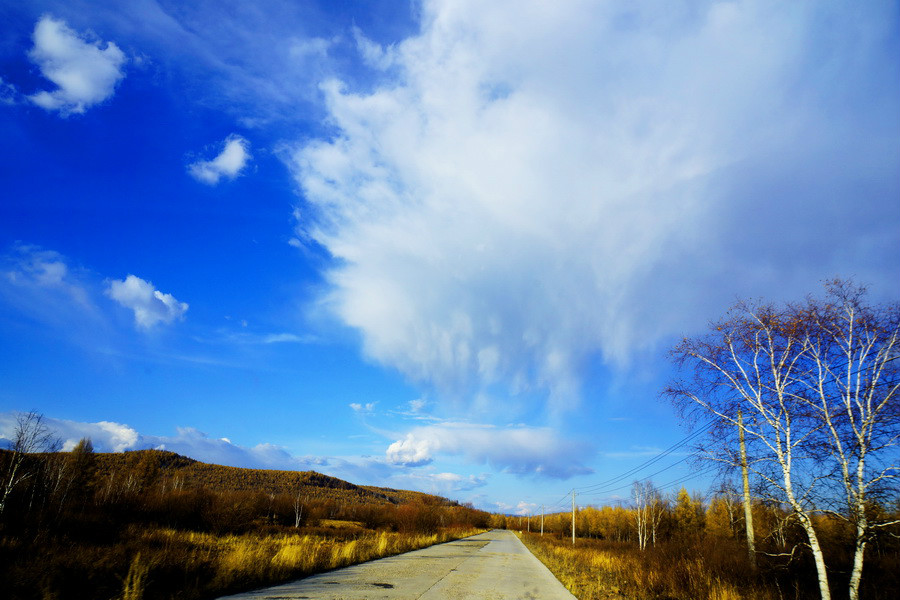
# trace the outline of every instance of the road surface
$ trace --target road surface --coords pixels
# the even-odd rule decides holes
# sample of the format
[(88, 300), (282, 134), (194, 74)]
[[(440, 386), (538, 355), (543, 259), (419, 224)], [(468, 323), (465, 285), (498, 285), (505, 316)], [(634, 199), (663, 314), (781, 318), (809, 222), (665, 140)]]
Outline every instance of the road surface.
[(574, 598), (540, 561), (535, 558), (512, 532), (500, 530), (493, 531), (411, 552), (316, 575), (286, 584), (221, 598), (231, 600), (289, 600), (302, 599), (345, 600), (526, 600), (574, 600)]

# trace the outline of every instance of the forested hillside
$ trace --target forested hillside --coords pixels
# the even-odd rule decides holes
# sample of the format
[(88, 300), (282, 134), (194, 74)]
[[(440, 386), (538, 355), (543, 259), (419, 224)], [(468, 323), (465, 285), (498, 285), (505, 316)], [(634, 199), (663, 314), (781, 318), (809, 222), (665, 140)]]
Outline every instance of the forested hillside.
[(156, 450), (143, 450), (120, 453), (98, 453), (94, 455), (98, 475), (111, 488), (135, 486), (148, 480), (157, 481), (174, 489), (194, 490), (199, 489), (220, 492), (259, 492), (278, 495), (284, 494), (299, 495), (307, 500), (373, 504), (431, 501), (453, 502), (419, 492), (357, 485), (313, 471), (293, 471), (241, 468), (204, 463), (171, 452)]
[(0, 585), (4, 598), (121, 598), (131, 600), (174, 597), (201, 600), (412, 549), (473, 533), (490, 525), (492, 516), (445, 498), (417, 492), (359, 486), (321, 473), (247, 469), (206, 464), (170, 452), (151, 450), (117, 453), (94, 453), (90, 440), (83, 440), (70, 452), (27, 452), (48, 435), (39, 414), (22, 414), (13, 450), (0, 450)]

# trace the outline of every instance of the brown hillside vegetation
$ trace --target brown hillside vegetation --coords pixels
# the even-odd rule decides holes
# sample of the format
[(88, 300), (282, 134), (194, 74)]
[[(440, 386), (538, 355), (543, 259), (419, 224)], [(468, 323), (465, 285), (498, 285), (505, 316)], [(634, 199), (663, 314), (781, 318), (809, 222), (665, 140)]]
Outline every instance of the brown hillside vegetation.
[(143, 450), (120, 453), (95, 453), (98, 472), (104, 473), (109, 486), (132, 485), (135, 475), (162, 480), (165, 484), (177, 489), (190, 490), (202, 489), (219, 492), (261, 492), (278, 495), (284, 494), (295, 495), (299, 493), (301, 497), (310, 500), (335, 501), (366, 504), (395, 504), (418, 501), (430, 502), (448, 500), (419, 492), (356, 485), (343, 480), (313, 471), (266, 470), (234, 467), (204, 463), (171, 452), (156, 450)]
[(96, 455), (86, 439), (71, 452), (31, 453), (0, 451), (0, 493), (0, 596), (12, 599), (204, 599), (271, 584), (472, 534), (489, 526), (491, 515), (437, 496), (415, 492), (360, 486), (318, 473), (247, 469), (205, 464), (173, 453), (153, 450)]

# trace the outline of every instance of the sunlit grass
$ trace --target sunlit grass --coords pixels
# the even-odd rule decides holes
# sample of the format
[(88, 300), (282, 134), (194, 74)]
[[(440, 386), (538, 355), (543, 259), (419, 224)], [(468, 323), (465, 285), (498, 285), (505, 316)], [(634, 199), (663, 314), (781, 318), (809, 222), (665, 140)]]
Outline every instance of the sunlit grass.
[(683, 600), (775, 600), (779, 597), (777, 590), (759, 585), (751, 577), (740, 578), (740, 570), (722, 573), (720, 568), (709, 566), (702, 556), (688, 556), (681, 553), (644, 552), (626, 545), (609, 545), (589, 540), (580, 540), (574, 548), (568, 540), (563, 541), (550, 536), (540, 537), (533, 534), (523, 534), (523, 541), (542, 562), (552, 571), (568, 590), (580, 600), (596, 600), (622, 597), (637, 600), (664, 598)]
[[(43, 544), (39, 561), (12, 563), (6, 572), (7, 582), (30, 581), (27, 591), (8, 594), (0, 584), (0, 598), (64, 599), (159, 600), (174, 598), (181, 600), (202, 600), (281, 583), (313, 574), (425, 547), (478, 533), (483, 530), (456, 528), (430, 534), (365, 530), (352, 532), (343, 537), (328, 534), (290, 531), (268, 533), (216, 534), (147, 526), (132, 526), (123, 531), (121, 543), (80, 545), (75, 552), (69, 543), (49, 541)], [(15, 543), (0, 540), (0, 560), (7, 560), (19, 549)]]
[(123, 581), (122, 600), (140, 600), (148, 579), (152, 580), (155, 572), (177, 563), (181, 570), (188, 573), (214, 573), (203, 596), (214, 590), (224, 593), (270, 584), (413, 550), (475, 534), (481, 530), (460, 529), (444, 531), (434, 534), (421, 534), (381, 531), (361, 531), (348, 540), (316, 535), (287, 533), (274, 535), (247, 534), (218, 536), (213, 534), (164, 529), (136, 532), (135, 544), (143, 549), (133, 559), (129, 570)]

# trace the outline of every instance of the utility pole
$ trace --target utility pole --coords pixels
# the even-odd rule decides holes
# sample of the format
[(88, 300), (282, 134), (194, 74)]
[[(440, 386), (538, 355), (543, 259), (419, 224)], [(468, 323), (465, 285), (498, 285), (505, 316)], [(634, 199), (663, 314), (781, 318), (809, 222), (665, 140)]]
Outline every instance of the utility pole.
[(543, 536), (544, 524), (544, 505), (541, 505), (541, 528), (540, 535)]
[(575, 513), (576, 509), (575, 500), (575, 496), (576, 494), (574, 488), (572, 491), (572, 541), (573, 547), (575, 544)]
[(531, 517), (530, 512), (527, 516), (527, 530), (530, 534), (530, 519)]
[(755, 553), (755, 543), (749, 483), (748, 467), (743, 426), (742, 411), (738, 410), (738, 417), (740, 453), (743, 488), (743, 499), (745, 518), (746, 532), (748, 553), (751, 569), (754, 573), (757, 569), (757, 563)]

